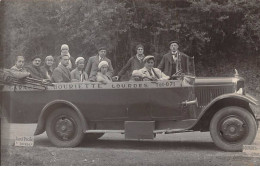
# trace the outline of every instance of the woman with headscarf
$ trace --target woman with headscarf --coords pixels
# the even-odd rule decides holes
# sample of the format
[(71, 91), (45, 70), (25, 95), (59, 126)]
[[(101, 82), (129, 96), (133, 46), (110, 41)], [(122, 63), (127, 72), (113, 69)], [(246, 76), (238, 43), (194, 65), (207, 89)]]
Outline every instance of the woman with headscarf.
[(85, 59), (82, 57), (78, 57), (75, 62), (76, 67), (75, 69), (71, 71), (71, 76), (72, 82), (82, 82), (87, 81), (88, 77), (87, 73), (84, 71)]
[(41, 70), (44, 77), (44, 79), (52, 80), (51, 79), (52, 73), (54, 69), (53, 68), (52, 66), (54, 62), (54, 58), (50, 55), (45, 58), (45, 62), (43, 66), (40, 67)]
[(144, 63), (144, 68), (137, 70), (133, 71), (132, 76), (141, 76), (141, 78), (145, 81), (153, 81), (164, 80), (168, 80), (170, 77), (164, 74), (160, 69), (156, 68), (154, 68), (155, 58), (154, 56), (150, 55), (148, 55), (143, 59)]
[(107, 61), (101, 61), (98, 65), (99, 72), (98, 70), (97, 74), (96, 78), (97, 76), (97, 82), (102, 82), (100, 83), (106, 84), (112, 82), (112, 79), (108, 76), (106, 75), (108, 71), (109, 65)]

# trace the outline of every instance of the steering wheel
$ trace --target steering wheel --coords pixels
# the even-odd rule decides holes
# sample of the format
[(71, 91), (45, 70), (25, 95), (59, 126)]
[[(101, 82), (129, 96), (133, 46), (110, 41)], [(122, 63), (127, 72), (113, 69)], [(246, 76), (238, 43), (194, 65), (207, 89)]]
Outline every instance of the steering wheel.
[(176, 79), (180, 78), (184, 76), (184, 72), (183, 74), (181, 68), (180, 70), (173, 74), (170, 78), (170, 80), (178, 80)]

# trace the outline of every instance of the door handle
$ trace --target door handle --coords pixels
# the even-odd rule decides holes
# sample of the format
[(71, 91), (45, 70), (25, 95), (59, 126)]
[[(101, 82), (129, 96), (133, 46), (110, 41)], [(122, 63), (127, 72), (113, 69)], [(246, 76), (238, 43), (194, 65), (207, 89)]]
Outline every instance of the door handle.
[(187, 100), (182, 102), (181, 104), (185, 106), (189, 105), (196, 104), (197, 108), (198, 107), (198, 103), (197, 98), (195, 100), (189, 101)]

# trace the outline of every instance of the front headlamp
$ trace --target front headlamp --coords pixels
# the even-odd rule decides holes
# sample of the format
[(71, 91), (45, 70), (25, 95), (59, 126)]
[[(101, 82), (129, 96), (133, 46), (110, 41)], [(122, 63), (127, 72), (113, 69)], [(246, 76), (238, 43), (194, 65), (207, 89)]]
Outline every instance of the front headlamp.
[(243, 88), (239, 88), (236, 92), (238, 94), (244, 95), (244, 89)]

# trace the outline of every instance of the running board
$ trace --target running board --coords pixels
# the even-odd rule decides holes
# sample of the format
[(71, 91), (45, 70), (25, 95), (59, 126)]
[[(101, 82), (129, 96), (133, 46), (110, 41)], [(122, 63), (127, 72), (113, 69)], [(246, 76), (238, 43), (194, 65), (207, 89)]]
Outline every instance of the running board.
[(126, 132), (123, 130), (88, 130), (83, 133), (119, 133), (123, 134)]
[[(156, 134), (165, 134), (178, 133), (187, 132), (191, 132), (194, 130), (178, 129), (168, 129), (164, 130), (154, 130), (153, 133)], [(125, 130), (88, 130), (83, 133), (116, 133), (125, 134)]]
[(154, 133), (157, 134), (164, 134), (179, 133), (188, 132), (192, 132), (192, 130), (182, 129), (169, 129), (165, 130), (155, 130)]

